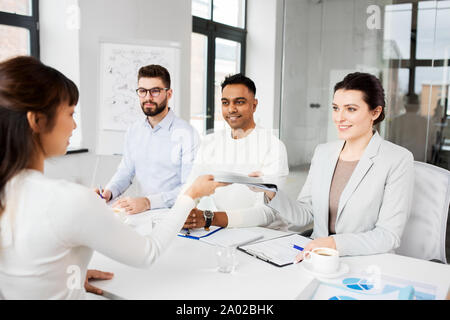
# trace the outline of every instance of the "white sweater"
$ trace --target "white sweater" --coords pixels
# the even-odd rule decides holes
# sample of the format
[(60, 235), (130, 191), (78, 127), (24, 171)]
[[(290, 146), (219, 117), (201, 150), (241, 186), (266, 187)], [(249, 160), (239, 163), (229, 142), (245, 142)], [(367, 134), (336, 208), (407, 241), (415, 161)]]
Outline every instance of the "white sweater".
[[(257, 126), (249, 135), (241, 139), (233, 139), (229, 128), (205, 136), (199, 149), (190, 175), (184, 189), (192, 183), (197, 176), (204, 174), (213, 174), (220, 171), (237, 173), (247, 175), (253, 172), (260, 171), (266, 176), (278, 177), (278, 185), (283, 185), (285, 179), (289, 172), (286, 149), (283, 143), (269, 130)], [(264, 226), (276, 229), (287, 229), (288, 223), (281, 218), (273, 209), (265, 205), (262, 192), (256, 193), (250, 190), (247, 186), (240, 184), (234, 184), (216, 189), (215, 194), (210, 197), (212, 204), (203, 199), (198, 206), (212, 210), (225, 211), (228, 217), (228, 227), (241, 227)]]
[(61, 180), (53, 180), (45, 177), (41, 172), (33, 170), (24, 170), (8, 182), (6, 189), (6, 209), (0, 218), (0, 291), (6, 299), (83, 299), (85, 294), (84, 283), (88, 265), (94, 250), (127, 265), (144, 268), (151, 265), (170, 243), (182, 226), (188, 214), (195, 206), (195, 202), (188, 196), (180, 196), (171, 211), (172, 216), (155, 227), (150, 235), (146, 237), (140, 235), (129, 226), (122, 223), (108, 206), (91, 190), (79, 185)]

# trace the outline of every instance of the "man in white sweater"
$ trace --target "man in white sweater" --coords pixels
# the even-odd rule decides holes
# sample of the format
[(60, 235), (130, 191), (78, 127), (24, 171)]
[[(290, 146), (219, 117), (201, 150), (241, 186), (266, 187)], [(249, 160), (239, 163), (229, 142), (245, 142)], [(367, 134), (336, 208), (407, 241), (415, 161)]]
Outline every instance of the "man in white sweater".
[[(203, 139), (190, 175), (187, 184), (198, 176), (207, 173), (228, 172), (248, 175), (254, 173), (277, 178), (279, 185), (283, 183), (284, 179), (289, 173), (286, 149), (284, 145), (271, 131), (255, 125), (254, 115), (259, 101), (255, 98), (256, 90), (254, 82), (240, 73), (226, 78), (222, 84), (222, 114), (224, 119), (230, 127), (208, 135)], [(212, 225), (226, 227), (239, 227), (262, 226), (278, 229), (287, 229), (287, 224), (275, 211), (265, 205), (263, 193), (253, 192), (247, 186), (239, 184), (233, 184), (219, 189), (214, 196), (208, 199), (202, 199), (198, 207), (203, 207), (210, 210), (193, 209), (186, 221), (184, 228), (195, 228), (208, 227)]]

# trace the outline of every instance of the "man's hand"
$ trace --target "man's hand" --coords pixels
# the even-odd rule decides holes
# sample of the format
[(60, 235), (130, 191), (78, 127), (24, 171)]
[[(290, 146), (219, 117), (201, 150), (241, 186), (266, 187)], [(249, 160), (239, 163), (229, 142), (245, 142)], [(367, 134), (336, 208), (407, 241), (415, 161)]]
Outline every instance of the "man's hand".
[(116, 207), (125, 209), (126, 214), (134, 214), (149, 210), (150, 210), (151, 206), (149, 199), (145, 197), (135, 198), (126, 197), (124, 198), (119, 199), (113, 204), (112, 208)]
[(99, 190), (98, 188), (97, 188), (93, 190), (107, 202), (111, 200), (112, 196), (112, 192), (110, 190), (106, 189)]
[(105, 272), (97, 270), (87, 270), (86, 279), (84, 285), (86, 291), (92, 293), (100, 295), (104, 294), (102, 290), (90, 284), (89, 281), (90, 279), (109, 280), (113, 278), (114, 274), (109, 272)]
[(187, 218), (183, 227), (189, 229), (200, 228), (204, 227), (206, 223), (203, 213), (203, 211), (196, 208), (192, 209), (192, 210)]

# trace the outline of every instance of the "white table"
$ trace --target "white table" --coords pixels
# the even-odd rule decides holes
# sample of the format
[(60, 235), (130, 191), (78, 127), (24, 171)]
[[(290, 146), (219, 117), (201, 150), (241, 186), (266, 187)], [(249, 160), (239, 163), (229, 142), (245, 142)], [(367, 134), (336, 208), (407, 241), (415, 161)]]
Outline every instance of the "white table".
[[(238, 265), (233, 273), (221, 273), (217, 271), (214, 246), (195, 240), (176, 237), (166, 252), (148, 269), (139, 269), (127, 266), (112, 260), (96, 252), (88, 268), (112, 272), (115, 274), (113, 280), (103, 281), (96, 281), (92, 283), (106, 292), (108, 297), (128, 299), (219, 300), (263, 300), (296, 299), (313, 280), (313, 276), (303, 270), (300, 264), (280, 268), (255, 258), (238, 250)], [(350, 266), (350, 272), (365, 272), (370, 268), (378, 270), (384, 274), (439, 286), (440, 290), (444, 297), (450, 286), (450, 266), (392, 254), (382, 254), (371, 256), (345, 257), (341, 260)], [(272, 238), (284, 233), (264, 228), (250, 228), (254, 231), (263, 233), (265, 238)], [(131, 218), (129, 222), (144, 225), (152, 214), (146, 213)], [(154, 215), (160, 217), (164, 215), (164, 211), (159, 211)], [(139, 233), (146, 233), (143, 229)]]

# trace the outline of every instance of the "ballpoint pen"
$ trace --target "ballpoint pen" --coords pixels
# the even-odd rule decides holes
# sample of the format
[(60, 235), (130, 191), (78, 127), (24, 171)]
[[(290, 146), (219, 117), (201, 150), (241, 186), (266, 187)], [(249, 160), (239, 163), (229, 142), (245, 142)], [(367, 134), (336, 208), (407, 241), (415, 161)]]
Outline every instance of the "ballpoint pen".
[(100, 184), (99, 189), (99, 194), (102, 200), (103, 199), (105, 198), (102, 196), (102, 188)]

